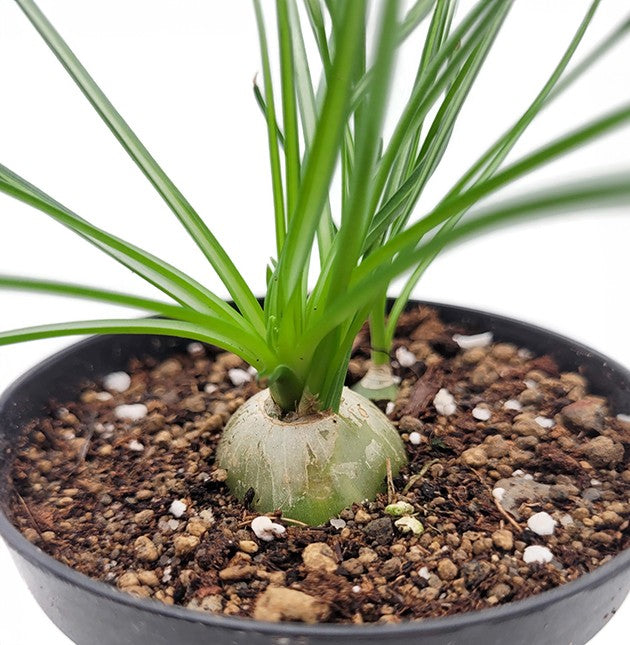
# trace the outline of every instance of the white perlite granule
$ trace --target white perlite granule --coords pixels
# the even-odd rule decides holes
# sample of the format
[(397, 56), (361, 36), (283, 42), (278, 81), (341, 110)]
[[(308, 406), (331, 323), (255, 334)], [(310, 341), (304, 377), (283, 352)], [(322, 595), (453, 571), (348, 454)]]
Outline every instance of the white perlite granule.
[(490, 419), (492, 415), (491, 411), (487, 408), (476, 406), (472, 411), (472, 416), (476, 419), (480, 421), (486, 421)]
[(418, 445), (421, 443), (422, 439), (420, 433), (414, 431), (409, 434), (409, 442), (414, 445)]
[(255, 535), (260, 539), (267, 541), (271, 541), (278, 537), (283, 535), (286, 531), (285, 527), (272, 521), (268, 516), (258, 516), (252, 520), (250, 525)]
[(456, 412), (456, 406), (455, 399), (447, 389), (443, 388), (438, 391), (433, 400), (434, 407), (438, 413), (444, 416), (450, 416)]
[(469, 349), (489, 346), (493, 341), (493, 336), (492, 332), (483, 332), (483, 333), (472, 335), (466, 335), (456, 334), (451, 338), (463, 349)]
[(171, 504), (169, 508), (169, 512), (176, 518), (182, 517), (186, 510), (188, 506), (181, 500), (174, 500)]
[(538, 512), (530, 517), (527, 522), (527, 525), (530, 530), (539, 535), (544, 536), (553, 535), (555, 527), (557, 523), (547, 512)]
[(534, 563), (538, 563), (542, 564), (551, 562), (553, 559), (553, 554), (548, 547), (537, 545), (533, 545), (525, 548), (523, 556), (524, 562), (528, 564)]
[(535, 418), (535, 422), (540, 426), (547, 429), (553, 428), (555, 425), (555, 421), (552, 419), (542, 416), (538, 416)]
[(395, 352), (396, 361), (397, 360), (401, 367), (410, 367), (416, 364), (417, 358), (414, 353), (413, 353), (404, 347), (399, 347)]
[(212, 394), (218, 390), (218, 386), (214, 384), (210, 383), (209, 383), (204, 386), (204, 392), (208, 394)]
[(386, 408), (386, 415), (391, 415), (395, 408), (395, 403), (391, 401), (387, 403)]
[(125, 372), (117, 372), (111, 373), (104, 377), (103, 381), (103, 385), (105, 389), (116, 392), (125, 392), (131, 386), (131, 377)]
[(616, 417), (617, 420), (626, 423), (630, 423), (630, 414), (617, 414)]
[(418, 575), (422, 578), (426, 580), (428, 580), (430, 576), (429, 569), (426, 566), (422, 567), (418, 570)]
[(147, 407), (143, 404), (130, 404), (128, 405), (122, 405), (118, 406), (113, 410), (117, 418), (135, 421), (144, 418), (148, 413)]
[(340, 530), (346, 527), (346, 521), (340, 518), (332, 518), (330, 521), (330, 525), (334, 528), (338, 530)]
[(228, 376), (233, 385), (237, 387), (243, 385), (248, 382), (252, 381), (252, 376), (246, 371), (242, 369), (238, 368), (233, 368), (228, 370)]
[(142, 452), (144, 449), (144, 445), (135, 439), (134, 439), (129, 442), (128, 447), (131, 451), (138, 452)]
[(205, 352), (204, 348), (202, 344), (198, 342), (191, 342), (187, 347), (187, 352), (192, 356), (199, 356), (204, 354)]
[(507, 410), (520, 411), (522, 410), (522, 405), (518, 400), (514, 399), (509, 399), (503, 404), (503, 408)]

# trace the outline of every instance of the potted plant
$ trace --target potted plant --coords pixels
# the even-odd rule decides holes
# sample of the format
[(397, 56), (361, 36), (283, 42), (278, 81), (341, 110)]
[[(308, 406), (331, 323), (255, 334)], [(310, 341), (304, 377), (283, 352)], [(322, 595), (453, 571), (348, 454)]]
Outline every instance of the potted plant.
[[(500, 642), (504, 639), (583, 642), (596, 631), (627, 594), (629, 557), (622, 552), (628, 521), (626, 464), (630, 376), (623, 368), (568, 340), (514, 321), (458, 308), (409, 304), (410, 292), (438, 252), (486, 230), (534, 216), (629, 202), (628, 175), (606, 175), (488, 204), (483, 200), (526, 174), (630, 121), (630, 106), (623, 106), (507, 165), (507, 156), (534, 118), (628, 31), (628, 20), (570, 72), (566, 71), (599, 3), (594, 1), (547, 83), (518, 120), (432, 209), (418, 217), (415, 205), (442, 158), (461, 109), (512, 3), (501, 0), (481, 0), (455, 25), (453, 0), (418, 0), (405, 13), (397, 0), (376, 2), (375, 32), (367, 34), (367, 2), (344, 2), (276, 2), (280, 87), (275, 91), (262, 5), (254, 0), (262, 60), (262, 86), (253, 90), (267, 123), (277, 255), (269, 263), (265, 299), (259, 301), (213, 233), (149, 153), (32, 0), (16, 2), (199, 247), (231, 294), (230, 304), (175, 267), (88, 222), (10, 170), (0, 165), (0, 190), (44, 212), (164, 292), (169, 302), (49, 280), (0, 276), (0, 287), (88, 298), (138, 308), (156, 317), (55, 324), (0, 333), (0, 345), (68, 334), (103, 334), (48, 360), (12, 388), (0, 403), (5, 512), (0, 527), (36, 597), (70, 637), (80, 643), (313, 642), (348, 639), (358, 642)], [(427, 35), (410, 95), (390, 137), (382, 135), (396, 50), (426, 19)], [(321, 58), (322, 76), (315, 84), (304, 47), (309, 29)], [(341, 181), (340, 217), (333, 217), (332, 184), (338, 167)], [(397, 300), (386, 298), (391, 281), (409, 275)], [(317, 282), (308, 284), (309, 267), (319, 259)], [(328, 622), (381, 624), (377, 626), (324, 625)]]

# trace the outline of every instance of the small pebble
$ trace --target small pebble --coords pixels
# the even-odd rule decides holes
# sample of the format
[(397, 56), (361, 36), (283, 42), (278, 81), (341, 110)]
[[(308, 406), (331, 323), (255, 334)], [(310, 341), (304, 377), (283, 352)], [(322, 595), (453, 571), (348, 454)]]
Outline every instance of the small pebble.
[(121, 371), (117, 372), (111, 373), (104, 377), (103, 382), (103, 386), (108, 390), (121, 393), (129, 389), (131, 382), (131, 377), (125, 372)]
[(458, 568), (450, 559), (446, 558), (439, 561), (437, 568), (438, 574), (441, 580), (448, 581), (453, 580), (457, 577), (458, 573)]
[(409, 442), (414, 445), (418, 445), (422, 442), (422, 437), (419, 432), (414, 432), (409, 433)]
[(457, 334), (453, 335), (453, 340), (463, 349), (470, 349), (480, 347), (487, 347), (493, 342), (493, 336), (492, 332), (483, 332), (483, 333), (472, 335), (467, 335)]
[(280, 524), (274, 523), (268, 516), (258, 516), (252, 520), (250, 525), (255, 535), (260, 539), (267, 541), (271, 541), (278, 537), (283, 536), (286, 532), (286, 528)]
[(175, 518), (179, 518), (183, 516), (183, 515), (187, 509), (187, 505), (183, 501), (179, 500), (174, 500), (171, 504), (169, 508), (169, 513), (171, 513)]
[(198, 537), (190, 535), (176, 535), (173, 541), (174, 551), (177, 556), (185, 556), (190, 554), (200, 545), (200, 540)]
[(490, 419), (492, 415), (491, 411), (487, 408), (476, 406), (472, 411), (472, 416), (476, 419), (482, 421), (486, 421)]
[(543, 564), (551, 562), (554, 556), (548, 547), (537, 545), (533, 545), (525, 548), (523, 555), (524, 562), (528, 564), (537, 563)]
[(320, 571), (330, 573), (336, 572), (338, 566), (335, 558), (335, 554), (329, 545), (323, 542), (314, 542), (306, 546), (302, 553), (302, 558), (305, 568), (312, 571)]
[(535, 533), (542, 536), (553, 535), (555, 527), (557, 523), (547, 512), (539, 512), (530, 517), (527, 522), (528, 528)]
[(130, 450), (136, 452), (142, 452), (144, 449), (144, 445), (135, 439), (132, 439), (128, 444), (129, 451)]
[(253, 554), (258, 552), (259, 548), (255, 541), (249, 540), (240, 540), (239, 543), (239, 549), (245, 553), (249, 554)]
[(485, 451), (481, 447), (477, 446), (468, 449), (463, 452), (460, 457), (461, 461), (465, 464), (474, 468), (483, 466), (487, 463), (488, 459)]
[(441, 388), (435, 396), (433, 400), (434, 407), (438, 413), (444, 416), (450, 416), (456, 412), (456, 405), (455, 400), (451, 393), (445, 388)]
[(535, 418), (535, 422), (540, 426), (547, 429), (553, 428), (555, 425), (555, 421), (552, 419), (542, 416), (538, 416)]
[(520, 411), (522, 410), (522, 405), (518, 400), (514, 399), (509, 399), (503, 404), (503, 408), (507, 410)]
[(415, 354), (406, 348), (401, 346), (395, 352), (396, 361), (397, 360), (401, 367), (411, 367), (416, 364), (417, 358)]
[(492, 534), (492, 539), (494, 546), (503, 550), (508, 551), (512, 550), (514, 541), (513, 534), (510, 530), (504, 529), (499, 529)]
[(113, 410), (117, 418), (133, 421), (139, 420), (145, 417), (148, 413), (147, 407), (143, 404), (131, 404), (127, 405), (122, 405), (118, 406)]
[(139, 536), (134, 543), (134, 550), (136, 558), (142, 561), (149, 562), (155, 562), (158, 558), (158, 551), (151, 539), (146, 536)]
[(113, 395), (109, 392), (98, 392), (95, 394), (95, 398), (99, 401), (103, 402), (108, 401), (113, 399)]
[(233, 368), (228, 370), (228, 376), (233, 385), (237, 387), (244, 385), (252, 380), (252, 376), (245, 370), (238, 368)]
[(207, 383), (204, 388), (204, 392), (208, 394), (212, 394), (218, 390), (218, 386), (214, 384), (210, 383)]

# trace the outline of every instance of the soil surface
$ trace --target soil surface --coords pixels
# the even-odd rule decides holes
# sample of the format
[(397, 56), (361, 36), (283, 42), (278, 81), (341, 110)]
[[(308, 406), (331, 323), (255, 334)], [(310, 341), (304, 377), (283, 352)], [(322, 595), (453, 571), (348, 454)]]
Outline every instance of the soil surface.
[[(253, 532), (251, 523), (258, 515), (249, 509), (255, 490), (243, 502), (232, 497), (224, 484), (226, 474), (212, 465), (221, 430), (237, 406), (260, 389), (253, 374), (239, 358), (192, 342), (187, 353), (158, 362), (147, 357), (131, 361), (127, 372), (108, 375), (103, 382), (87, 382), (77, 402), (50, 402), (50, 414), (27, 427), (14, 465), (15, 496), (12, 507), (15, 522), (26, 538), (54, 557), (81, 572), (133, 594), (202, 611), (272, 620), (349, 623), (390, 623), (475, 610), (523, 598), (564, 583), (600, 566), (629, 545), (629, 417), (611, 415), (605, 399), (588, 394), (588, 384), (579, 373), (562, 373), (552, 358), (488, 338), (452, 338), (465, 330), (442, 324), (432, 309), (419, 308), (402, 317), (391, 360), (402, 384), (396, 404), (380, 404), (397, 426), (408, 450), (410, 463), (376, 501), (348, 508), (324, 527), (306, 528), (276, 514), (272, 519), (287, 530)], [(358, 337), (348, 375), (349, 386), (365, 373), (369, 342), (365, 329)]]

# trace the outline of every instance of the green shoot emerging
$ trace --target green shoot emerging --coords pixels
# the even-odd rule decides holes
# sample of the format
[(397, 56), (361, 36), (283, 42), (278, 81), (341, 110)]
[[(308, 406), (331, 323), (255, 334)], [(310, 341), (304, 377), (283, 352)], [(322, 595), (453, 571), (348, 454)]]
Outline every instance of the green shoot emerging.
[[(466, 16), (456, 15), (456, 0), (417, 0), (404, 12), (400, 0), (339, 0), (335, 2), (282, 0), (275, 2), (279, 58), (272, 61), (267, 34), (269, 5), (253, 0), (262, 64), (261, 86), (254, 84), (254, 94), (267, 127), (276, 246), (263, 307), (208, 226), (161, 168), (33, 1), (15, 0), (92, 105), (201, 250), (232, 297), (234, 306), (168, 263), (90, 223), (0, 164), (0, 191), (29, 204), (70, 229), (163, 292), (167, 302), (84, 286), (0, 275), (0, 287), (100, 300), (160, 315), (160, 319), (98, 320), (54, 324), (0, 333), (0, 345), (40, 338), (88, 333), (163, 334), (200, 340), (235, 353), (254, 366), (269, 386), (260, 401), (238, 412), (227, 429), (219, 460), (228, 468), (232, 489), (239, 494), (257, 483), (257, 507), (266, 512), (279, 507), (308, 522), (321, 522), (347, 504), (375, 494), (382, 482), (386, 460), (397, 470), (405, 455), (393, 425), (363, 398), (396, 399), (389, 357), (398, 319), (420, 277), (440, 251), (478, 234), (524, 218), (630, 202), (630, 175), (606, 175), (505, 201), (493, 199), (495, 193), (537, 169), (630, 122), (630, 103), (600, 117), (507, 165), (505, 159), (536, 117), (630, 31), (629, 18), (578, 63), (569, 67), (600, 2), (594, 0), (543, 88), (514, 123), (451, 188), (431, 211), (418, 212), (417, 203), (443, 158), (460, 114), (511, 7), (511, 0), (479, 0)], [(389, 137), (382, 133), (398, 48), (417, 30), (427, 28), (410, 93)], [(367, 320), (370, 326), (373, 366), (354, 394), (343, 389), (354, 338)], [(307, 478), (282, 472), (270, 455), (282, 444), (293, 465), (303, 464)], [(386, 308), (389, 284), (401, 275), (408, 278), (391, 311)], [(321, 431), (331, 438), (324, 453), (315, 454), (313, 439)], [(347, 474), (361, 471), (360, 463), (370, 464), (364, 481)], [(308, 282), (309, 269), (317, 262), (320, 271), (314, 284)], [(312, 42), (320, 59), (316, 66), (306, 53)], [(330, 418), (341, 424), (334, 435), (327, 429)], [(357, 409), (371, 412), (358, 424)], [(279, 87), (274, 87), (273, 69), (278, 66)], [(332, 194), (340, 176), (340, 200)]]

